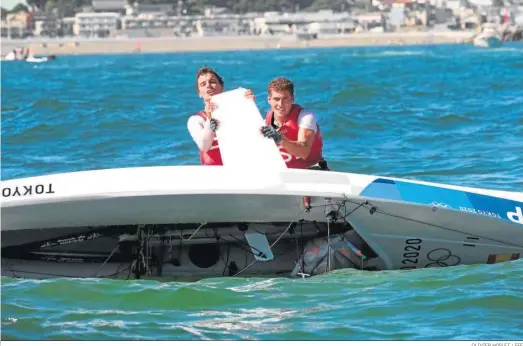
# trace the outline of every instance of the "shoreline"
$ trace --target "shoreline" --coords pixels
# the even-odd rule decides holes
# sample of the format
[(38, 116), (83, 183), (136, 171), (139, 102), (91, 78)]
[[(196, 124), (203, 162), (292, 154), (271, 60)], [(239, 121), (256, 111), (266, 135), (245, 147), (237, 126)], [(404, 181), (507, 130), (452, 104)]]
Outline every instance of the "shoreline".
[(177, 38), (179, 37), (163, 37), (88, 39), (80, 38), (44, 39), (18, 40), (1, 40), (1, 51), (2, 57), (16, 47), (22, 46), (31, 48), (35, 56), (48, 55), (76, 55), (109, 54), (179, 52), (197, 52), (220, 51), (281, 49), (306, 48), (355, 47), (448, 44), (461, 44), (469, 42), (475, 33), (468, 31), (453, 31), (449, 32), (405, 32), (383, 33), (362, 33), (338, 35), (323, 35), (315, 39), (309, 40), (299, 39), (293, 36), (220, 36)]

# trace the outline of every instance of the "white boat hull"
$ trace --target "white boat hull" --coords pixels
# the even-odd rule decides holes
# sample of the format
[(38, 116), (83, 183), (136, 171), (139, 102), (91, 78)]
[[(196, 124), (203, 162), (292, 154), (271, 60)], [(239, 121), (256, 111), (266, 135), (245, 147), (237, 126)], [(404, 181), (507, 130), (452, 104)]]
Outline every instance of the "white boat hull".
[[(523, 252), (523, 194), (517, 193), (467, 188), (345, 173), (304, 170), (288, 170), (276, 173), (264, 180), (252, 172), (231, 171), (223, 167), (149, 167), (105, 170), (51, 175), (2, 182), (2, 247), (17, 247), (30, 240), (34, 243), (53, 237), (57, 238), (87, 230), (103, 233), (106, 227), (122, 227), (120, 233), (133, 233), (138, 225), (164, 225), (171, 242), (184, 249), (186, 259), (190, 243), (219, 243), (221, 259), (208, 268), (194, 269), (195, 265), (176, 266), (166, 263), (162, 267), (162, 275), (179, 276), (216, 276), (229, 271), (224, 258), (234, 256), (244, 258), (239, 270), (244, 269), (243, 275), (274, 275), (278, 272), (288, 276), (297, 262), (296, 253), (302, 252), (312, 237), (284, 235), (287, 225), (293, 224), (297, 227), (319, 227), (324, 238), (328, 227), (334, 233), (345, 234), (358, 249), (367, 249), (359, 269), (372, 270), (414, 269), (438, 266), (490, 263), (519, 258)], [(256, 263), (245, 269), (254, 257), (251, 252), (245, 264), (245, 250), (235, 254), (229, 249), (226, 253), (223, 247), (243, 239), (242, 232), (230, 238), (231, 231), (224, 224), (249, 224), (266, 235), (272, 245), (281, 234), (284, 242), (304, 240), (291, 257), (277, 256), (271, 261)], [(40, 255), (39, 260), (47, 258), (48, 272), (56, 273), (66, 271), (82, 277), (74, 268), (79, 263), (65, 255), (50, 258)], [(9, 258), (9, 265), (2, 274), (28, 272), (38, 261), (21, 258)], [(334, 223), (327, 222), (325, 206), (327, 197), (333, 202), (341, 217)], [(302, 196), (313, 196), (310, 211), (303, 210)], [(106, 240), (105, 259), (118, 242)], [(81, 264), (90, 270), (101, 265), (96, 262)], [(127, 261), (106, 267), (120, 270)], [(176, 237), (182, 226), (186, 224), (183, 236)], [(357, 268), (361, 263), (357, 259), (352, 266)], [(271, 224), (280, 224), (276, 230)], [(194, 233), (194, 238), (187, 240)]]
[(500, 36), (496, 35), (485, 35), (481, 34), (473, 40), (473, 44), (478, 47), (489, 48), (496, 48), (501, 46), (502, 45), (502, 41)]
[(15, 53), (11, 51), (12, 52), (7, 53), (3, 59), (5, 61), (13, 61), (18, 60)]
[(48, 62), (54, 60), (55, 60), (55, 56), (38, 57), (30, 56), (24, 59), (22, 58), (17, 58), (15, 54), (13, 52), (9, 52), (11, 53), (6, 54), (6, 56), (2, 58), (2, 61), (21, 61), (31, 63), (41, 63)]

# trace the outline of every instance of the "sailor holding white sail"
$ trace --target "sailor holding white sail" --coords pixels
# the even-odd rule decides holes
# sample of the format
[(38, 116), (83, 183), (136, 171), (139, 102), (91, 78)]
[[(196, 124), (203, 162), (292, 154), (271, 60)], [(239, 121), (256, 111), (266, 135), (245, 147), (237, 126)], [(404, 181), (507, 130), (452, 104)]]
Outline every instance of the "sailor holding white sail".
[[(219, 124), (217, 120), (212, 118), (212, 113), (214, 106), (211, 102), (212, 96), (222, 93), (224, 90), (224, 82), (221, 76), (213, 69), (209, 67), (202, 67), (197, 71), (196, 78), (196, 87), (199, 97), (203, 99), (204, 103), (204, 109), (189, 118), (187, 124), (188, 129), (194, 141), (198, 146), (200, 154), (200, 160), (203, 165), (223, 165), (220, 151), (218, 141), (215, 134), (217, 128)], [(254, 96), (252, 90), (247, 90), (245, 96), (254, 101)]]

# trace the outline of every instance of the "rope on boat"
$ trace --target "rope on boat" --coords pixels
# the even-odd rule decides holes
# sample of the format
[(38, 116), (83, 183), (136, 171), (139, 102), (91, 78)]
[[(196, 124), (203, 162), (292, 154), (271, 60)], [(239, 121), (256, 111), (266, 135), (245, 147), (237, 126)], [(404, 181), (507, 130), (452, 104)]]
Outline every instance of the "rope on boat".
[[(330, 223), (333, 215), (337, 219), (344, 220), (345, 224), (349, 224), (347, 217), (349, 216), (359, 208), (363, 205), (367, 203), (367, 200), (361, 203), (351, 211), (347, 213), (347, 208), (346, 201), (350, 202), (344, 194), (344, 199), (338, 206), (337, 210), (334, 210), (332, 200), (331, 198), (326, 199), (327, 204), (319, 205), (314, 206), (313, 208), (322, 207), (326, 207), (330, 206), (333, 210), (326, 214), (327, 218), (327, 244), (328, 268), (327, 272), (331, 271), (331, 262), (330, 264), (331, 256), (331, 249), (332, 247), (330, 241)], [(311, 275), (303, 273), (304, 263), (304, 252), (300, 257), (298, 254), (298, 261), (295, 263), (300, 264), (299, 271), (296, 275), (299, 275), (303, 278), (310, 276)], [(345, 211), (345, 213), (342, 217), (340, 212), (343, 207)], [(322, 232), (318, 227), (315, 220), (313, 223), (320, 232)], [(319, 261), (317, 265), (313, 270), (319, 265), (324, 258), (320, 261)], [(361, 263), (361, 267), (363, 270), (363, 257)], [(345, 239), (343, 235), (341, 236)], [(353, 266), (357, 267), (356, 265)]]
[[(307, 210), (306, 208), (302, 208), (295, 216), (283, 233), (279, 236), (269, 248), (269, 250), (273, 250), (272, 249), (279, 241), (289, 230), (298, 217), (301, 213)], [(238, 276), (239, 275), (246, 270), (259, 261), (255, 258), (251, 263), (235, 274), (232, 277)]]
[(326, 217), (327, 221), (327, 257), (328, 255), (327, 261), (328, 265), (327, 268), (327, 272), (330, 272), (331, 270), (331, 253), (330, 234), (330, 217), (328, 216)]
[(191, 240), (196, 233), (205, 225), (207, 224), (207, 222), (203, 222), (193, 233), (187, 240)]
[(364, 207), (372, 214), (377, 213), (396, 218), (429, 226), (466, 235), (472, 236), (488, 240), (515, 247), (522, 248), (523, 250), (523, 245), (507, 242), (500, 240), (484, 236), (481, 236), (473, 233), (462, 231), (455, 229), (435, 224), (406, 217), (385, 212), (379, 210), (379, 208), (375, 206), (371, 203), (366, 200), (362, 203), (358, 203), (350, 200), (345, 196), (345, 202), (359, 205), (352, 211), (347, 216), (349, 215), (363, 205), (369, 205), (370, 208)]
[(106, 264), (110, 259), (119, 247), (119, 244), (117, 244), (117, 245), (112, 251), (105, 261), (103, 263), (98, 269), (93, 276), (96, 277), (98, 276), (98, 274), (101, 270)]

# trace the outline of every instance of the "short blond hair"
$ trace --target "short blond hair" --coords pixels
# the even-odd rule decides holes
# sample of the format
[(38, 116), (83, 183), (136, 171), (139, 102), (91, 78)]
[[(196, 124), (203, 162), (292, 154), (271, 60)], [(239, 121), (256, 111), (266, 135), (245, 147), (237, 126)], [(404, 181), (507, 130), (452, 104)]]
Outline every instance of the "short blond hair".
[(288, 79), (284, 77), (277, 77), (270, 82), (268, 88), (268, 92), (270, 96), (271, 90), (282, 92), (283, 91), (287, 91), (292, 95), (290, 96), (294, 96), (294, 86), (293, 82)]

